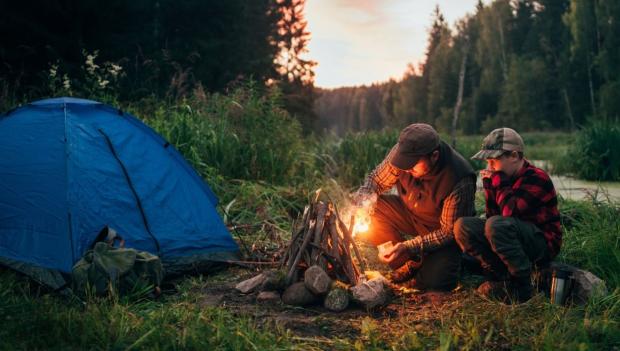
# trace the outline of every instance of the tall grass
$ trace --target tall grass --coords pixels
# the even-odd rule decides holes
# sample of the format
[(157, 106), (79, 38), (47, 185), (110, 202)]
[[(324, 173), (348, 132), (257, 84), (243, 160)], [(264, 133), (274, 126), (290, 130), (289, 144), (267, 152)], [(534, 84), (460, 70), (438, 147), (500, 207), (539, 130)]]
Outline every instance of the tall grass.
[[(562, 157), (566, 154), (568, 147), (573, 141), (574, 136), (568, 133), (558, 132), (530, 132), (521, 134), (525, 145), (525, 150), (524, 154), (527, 159), (534, 160), (546, 160), (552, 167), (561, 162)], [(485, 135), (467, 135), (457, 137), (456, 150), (459, 152), (470, 162), (475, 169), (483, 169), (486, 165), (484, 160), (472, 160), (469, 158), (479, 151)]]
[(338, 167), (337, 178), (346, 184), (353, 185), (359, 185), (366, 175), (380, 163), (385, 157), (398, 140), (399, 131), (387, 129), (383, 131), (371, 131), (363, 133), (349, 133), (340, 141), (337, 144), (333, 150), (333, 157)]
[[(349, 134), (345, 138), (321, 137), (302, 138), (299, 124), (280, 108), (277, 91), (261, 96), (251, 84), (234, 89), (228, 94), (197, 95), (187, 100), (172, 102), (145, 101), (130, 107), (133, 113), (143, 118), (177, 148), (210, 184), (221, 199), (221, 214), (229, 224), (247, 224), (247, 229), (232, 233), (249, 247), (263, 249), (268, 254), (284, 243), (292, 222), (319, 186), (340, 200), (352, 188), (358, 186), (364, 178), (385, 156), (398, 139), (399, 130)], [(399, 311), (396, 317), (390, 309), (378, 319), (369, 314), (349, 316), (360, 338), (334, 337), (319, 346), (345, 350), (412, 349), (611, 349), (620, 345), (620, 210), (617, 204), (562, 200), (560, 204), (564, 229), (564, 243), (559, 259), (591, 271), (606, 280), (612, 294), (591, 301), (587, 306), (566, 308), (551, 305), (541, 294), (522, 306), (507, 306), (481, 299), (467, 290), (440, 309), (419, 313), (418, 306), (405, 299), (390, 307)], [(89, 298), (84, 302), (41, 292), (36, 286), (11, 272), (0, 270), (0, 349), (192, 349), (241, 350), (316, 349), (318, 344), (301, 339), (247, 311), (208, 306), (203, 303), (204, 291), (217, 277), (186, 278), (157, 301), (134, 297)], [(550, 159), (569, 143), (570, 135), (524, 134), (527, 158)], [(484, 136), (461, 136), (457, 141), (457, 148), (467, 159), (478, 150)], [(234, 273), (223, 273), (234, 280)], [(477, 209), (484, 207), (478, 198)]]
[(620, 287), (620, 204), (592, 201), (581, 201), (563, 200), (560, 204), (563, 222), (563, 245), (558, 259), (578, 266), (591, 271), (605, 280), (612, 287)]
[[(337, 178), (345, 184), (352, 186), (358, 185), (363, 181), (364, 177), (382, 161), (392, 147), (398, 142), (399, 130), (387, 129), (380, 131), (372, 131), (361, 133), (348, 133), (340, 140), (325, 143), (327, 151), (322, 151), (331, 154), (337, 166)], [(558, 133), (524, 133), (523, 136), (526, 147), (526, 155), (527, 159), (547, 160), (554, 164), (559, 157), (565, 154), (566, 148), (570, 144), (571, 134)], [(480, 150), (484, 136), (480, 135), (457, 136), (456, 149), (472, 166), (475, 170), (483, 169), (486, 165), (484, 160), (472, 160), (471, 157)], [(449, 143), (451, 139), (445, 135), (441, 135), (441, 139)]]
[(288, 183), (301, 165), (299, 154), (303, 152), (301, 129), (300, 124), (280, 107), (278, 93), (274, 92), (261, 96), (251, 86), (238, 88), (227, 95), (215, 94), (173, 106), (162, 106), (155, 111), (154, 116), (144, 116), (148, 124), (155, 129), (180, 150), (189, 161), (205, 174), (209, 174), (215, 168), (218, 174), (230, 179), (258, 180), (276, 184)]
[(31, 291), (32, 287), (29, 282), (18, 278), (14, 274), (0, 271), (0, 350), (26, 350), (41, 349), (72, 350), (88, 349), (92, 350), (129, 349), (143, 350), (156, 349), (213, 350), (291, 350), (291, 337), (287, 332), (242, 316), (235, 316), (224, 309), (200, 305), (200, 290), (191, 291), (186, 287), (178, 287), (178, 295), (166, 297), (159, 301), (138, 300), (132, 301), (109, 298), (90, 299), (84, 303), (69, 299), (65, 300), (49, 295), (39, 296)]
[(572, 173), (581, 178), (589, 180), (606, 181), (616, 181), (620, 180), (620, 150), (617, 145), (620, 145), (620, 121), (596, 121), (589, 124), (577, 132), (575, 140), (571, 143), (566, 155), (559, 166), (564, 171)]

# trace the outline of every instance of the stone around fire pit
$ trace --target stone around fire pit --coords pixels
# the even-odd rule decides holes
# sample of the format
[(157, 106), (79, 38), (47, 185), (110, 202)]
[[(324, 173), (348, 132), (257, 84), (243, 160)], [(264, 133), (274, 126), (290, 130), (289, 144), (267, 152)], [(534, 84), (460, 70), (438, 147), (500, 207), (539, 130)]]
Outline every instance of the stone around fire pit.
[(270, 270), (262, 273), (265, 275), (265, 279), (258, 290), (262, 291), (283, 291), (286, 287), (286, 273), (282, 271), (278, 270)]
[(252, 278), (251, 278), (239, 283), (234, 288), (244, 294), (253, 293), (251, 292), (257, 291), (262, 284), (263, 284), (266, 279), (266, 275), (262, 274), (262, 273)]
[(304, 282), (299, 282), (293, 284), (287, 288), (284, 292), (282, 296), (282, 301), (286, 304), (296, 306), (305, 306), (311, 304), (316, 301), (316, 297), (310, 290), (306, 288)]
[(321, 267), (315, 265), (309, 268), (305, 272), (304, 277), (304, 281), (307, 288), (313, 293), (317, 295), (321, 295), (327, 293), (329, 290), (332, 282), (330, 278)]
[(387, 301), (387, 292), (384, 283), (384, 279), (380, 278), (375, 278), (365, 282), (363, 282), (351, 288), (351, 291), (353, 296), (353, 300), (363, 305), (367, 308), (373, 308), (385, 304)]
[(350, 301), (349, 294), (346, 288), (338, 285), (334, 284), (334, 286), (329, 292), (326, 297), (324, 301), (324, 307), (331, 311), (340, 312), (344, 310), (348, 307)]
[(275, 291), (263, 291), (258, 294), (258, 295), (256, 299), (258, 303), (275, 304), (281, 301), (281, 298), (279, 293)]

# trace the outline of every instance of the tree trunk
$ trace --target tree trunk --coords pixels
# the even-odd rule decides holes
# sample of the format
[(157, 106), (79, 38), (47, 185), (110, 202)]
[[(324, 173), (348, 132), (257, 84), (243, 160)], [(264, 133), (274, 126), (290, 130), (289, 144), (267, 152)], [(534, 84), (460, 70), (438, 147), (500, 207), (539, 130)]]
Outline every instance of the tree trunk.
[(507, 61), (505, 49), (504, 38), (503, 23), (500, 16), (498, 20), (499, 26), (500, 42), (502, 58), (501, 62), (502, 66), (502, 70), (504, 81), (508, 80), (507, 79), (508, 74)]
[(574, 132), (575, 126), (574, 117), (572, 111), (569, 98), (566, 87), (565, 86), (562, 90), (563, 95), (566, 106), (570, 124), (570, 130)]
[(467, 41), (464, 47), (459, 76), (459, 85), (456, 103), (454, 108), (454, 112), (451, 129), (452, 145), (453, 148), (456, 148), (456, 133), (458, 118), (462, 103), (463, 92), (464, 88), (464, 83), (466, 71), (466, 67), (469, 49), (469, 41)]
[(589, 91), (591, 107), (593, 115), (596, 119), (597, 113), (594, 92), (592, 76), (592, 66), (590, 62), (590, 53), (586, 53), (586, 59), (589, 88)]

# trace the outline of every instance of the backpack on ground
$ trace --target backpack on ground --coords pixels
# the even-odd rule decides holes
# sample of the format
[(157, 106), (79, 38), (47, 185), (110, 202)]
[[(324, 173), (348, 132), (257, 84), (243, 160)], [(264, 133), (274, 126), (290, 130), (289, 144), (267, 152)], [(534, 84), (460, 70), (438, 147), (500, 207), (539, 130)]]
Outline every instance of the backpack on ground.
[[(161, 261), (158, 256), (146, 252), (124, 247), (124, 241), (113, 229), (106, 227), (99, 234), (95, 243), (72, 268), (72, 278), (73, 288), (76, 293), (83, 295), (90, 291), (98, 296), (115, 293), (122, 295), (151, 286), (154, 292), (158, 295), (164, 273)], [(119, 241), (119, 247), (114, 246), (115, 241)]]

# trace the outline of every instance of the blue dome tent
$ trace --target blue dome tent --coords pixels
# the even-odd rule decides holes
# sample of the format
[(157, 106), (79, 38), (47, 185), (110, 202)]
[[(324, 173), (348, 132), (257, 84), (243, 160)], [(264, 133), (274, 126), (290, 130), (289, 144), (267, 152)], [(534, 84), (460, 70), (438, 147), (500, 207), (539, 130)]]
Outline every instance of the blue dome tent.
[(215, 209), (218, 200), (209, 187), (175, 149), (159, 135), (136, 118), (110, 106), (93, 101), (71, 98), (56, 98), (34, 102), (0, 116), (0, 263), (21, 271), (53, 287), (62, 285), (62, 273), (69, 273), (72, 267), (92, 245), (100, 230), (105, 226), (113, 227), (125, 240), (126, 246), (159, 255), (167, 272), (179, 272), (185, 268), (198, 269), (215, 262), (235, 259), (239, 249)]

